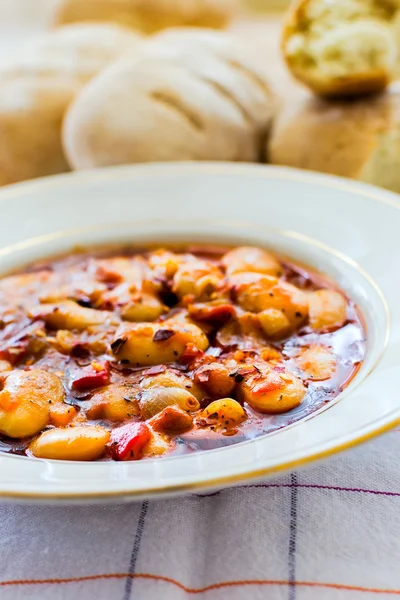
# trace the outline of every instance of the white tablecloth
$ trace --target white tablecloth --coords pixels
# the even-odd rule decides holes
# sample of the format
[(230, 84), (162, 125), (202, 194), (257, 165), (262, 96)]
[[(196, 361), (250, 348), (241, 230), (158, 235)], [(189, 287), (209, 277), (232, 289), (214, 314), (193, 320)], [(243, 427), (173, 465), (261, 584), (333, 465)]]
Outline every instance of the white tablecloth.
[(319, 465), (258, 484), (223, 491), (207, 496), (191, 496), (172, 500), (123, 505), (99, 506), (36, 506), (8, 504), (0, 506), (0, 600), (181, 600), (195, 598), (202, 600), (382, 600), (400, 596), (400, 430)]

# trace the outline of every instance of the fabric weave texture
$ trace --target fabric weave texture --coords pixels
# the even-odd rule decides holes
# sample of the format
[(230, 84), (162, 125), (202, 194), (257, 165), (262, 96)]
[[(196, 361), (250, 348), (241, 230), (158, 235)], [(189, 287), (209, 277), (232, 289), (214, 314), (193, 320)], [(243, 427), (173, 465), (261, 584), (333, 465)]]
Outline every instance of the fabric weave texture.
[(264, 482), (202, 495), (193, 495), (175, 499), (103, 506), (34, 506), (9, 503), (0, 505), (1, 600), (174, 600), (197, 598), (201, 600), (347, 600), (389, 599), (400, 595), (400, 431), (394, 431), (381, 438), (320, 464)]

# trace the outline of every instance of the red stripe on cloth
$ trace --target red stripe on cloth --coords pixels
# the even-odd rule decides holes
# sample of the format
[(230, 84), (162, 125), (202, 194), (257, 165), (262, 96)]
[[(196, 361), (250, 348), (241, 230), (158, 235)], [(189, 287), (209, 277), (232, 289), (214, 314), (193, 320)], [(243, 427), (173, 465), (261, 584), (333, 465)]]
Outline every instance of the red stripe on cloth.
[(0, 586), (33, 585), (58, 584), (64, 584), (84, 582), (99, 580), (123, 579), (129, 577), (167, 583), (171, 584), (188, 593), (194, 594), (198, 594), (220, 589), (232, 587), (249, 586), (287, 586), (290, 584), (299, 587), (320, 588), (342, 590), (377, 594), (400, 595), (400, 589), (373, 588), (340, 584), (302, 581), (291, 582), (283, 580), (246, 580), (219, 582), (202, 588), (190, 588), (175, 579), (159, 575), (140, 573), (129, 575), (129, 573), (112, 573), (108, 574), (89, 575), (80, 577), (62, 578), (36, 579), (0, 581)]

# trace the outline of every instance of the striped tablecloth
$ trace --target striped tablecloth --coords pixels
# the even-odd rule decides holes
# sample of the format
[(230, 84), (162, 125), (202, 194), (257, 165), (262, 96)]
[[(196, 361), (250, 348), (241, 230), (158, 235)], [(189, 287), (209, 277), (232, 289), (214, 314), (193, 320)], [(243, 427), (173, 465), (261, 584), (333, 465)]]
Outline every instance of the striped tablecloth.
[(0, 600), (30, 599), (35, 600), (180, 600), (194, 598), (209, 600), (366, 600), (400, 596), (400, 431), (394, 431), (384, 437), (316, 466), (261, 483), (201, 496), (196, 495), (172, 500), (123, 505), (71, 507), (14, 505), (0, 505)]

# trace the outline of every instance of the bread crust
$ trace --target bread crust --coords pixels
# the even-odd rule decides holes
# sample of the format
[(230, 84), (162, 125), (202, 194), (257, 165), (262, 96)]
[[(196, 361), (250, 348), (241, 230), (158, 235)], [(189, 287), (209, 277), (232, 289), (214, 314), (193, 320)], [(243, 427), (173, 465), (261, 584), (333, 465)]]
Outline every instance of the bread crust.
[(272, 119), (276, 110), (276, 101), (269, 82), (269, 73), (264, 61), (255, 56), (255, 52), (249, 51), (247, 44), (226, 32), (214, 31), (198, 28), (183, 27), (172, 28), (150, 37), (142, 47), (142, 55), (157, 58), (165, 58), (176, 60), (220, 88), (221, 93), (230, 94), (233, 101), (237, 102), (241, 107), (245, 117), (262, 136), (269, 130)]
[(79, 88), (70, 81), (61, 80), (56, 81), (45, 78), (25, 77), (0, 80), (0, 185), (5, 185), (41, 176), (51, 175), (69, 170), (61, 145), (61, 127), (63, 115)]
[(263, 70), (246, 53), (246, 48), (226, 33), (181, 28), (171, 30), (149, 39), (143, 46), (139, 58), (123, 60), (106, 70), (88, 84), (69, 109), (65, 121), (63, 134), (64, 146), (71, 166), (76, 169), (151, 161), (200, 160), (256, 161), (260, 159), (275, 109), (274, 98)]
[(62, 148), (61, 137), (61, 127), (65, 111), (83, 85), (109, 63), (127, 51), (138, 47), (139, 37), (130, 30), (114, 25), (105, 24), (97, 25), (78, 25), (65, 27), (45, 35), (27, 48), (27, 51), (0, 73), (0, 186), (28, 179), (59, 173), (70, 170)]
[(106, 70), (87, 85), (68, 110), (63, 129), (64, 148), (70, 164), (75, 169), (144, 162), (182, 160), (212, 160), (257, 161), (259, 151), (255, 131), (251, 129), (236, 106), (209, 82), (203, 80), (176, 61), (145, 58), (139, 61), (122, 61)]
[(270, 163), (327, 173), (355, 179), (386, 188), (400, 193), (400, 85), (392, 84), (384, 93), (371, 97), (352, 100), (329, 100), (310, 96), (295, 107), (287, 107), (275, 122), (267, 151)]

